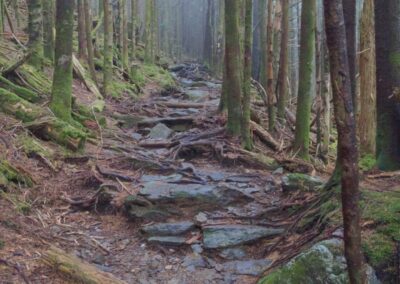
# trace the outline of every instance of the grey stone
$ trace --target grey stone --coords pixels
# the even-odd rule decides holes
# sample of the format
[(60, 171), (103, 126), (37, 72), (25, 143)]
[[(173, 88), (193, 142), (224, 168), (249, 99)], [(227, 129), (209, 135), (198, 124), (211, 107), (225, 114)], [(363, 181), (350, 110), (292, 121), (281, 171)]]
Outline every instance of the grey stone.
[(203, 223), (207, 222), (208, 218), (206, 214), (202, 212), (198, 213), (195, 217), (195, 220), (200, 223)]
[(151, 129), (149, 134), (149, 138), (152, 139), (167, 139), (173, 134), (173, 130), (169, 128), (164, 124), (160, 123), (159, 123)]
[(237, 190), (223, 186), (219, 186), (195, 184), (174, 184), (163, 182), (149, 182), (144, 184), (144, 187), (140, 190), (139, 195), (144, 196), (150, 201), (159, 202), (183, 202), (198, 203), (208, 205), (211, 203), (223, 205), (227, 205), (233, 202), (240, 202), (240, 203), (253, 201), (253, 199), (241, 192)]
[(305, 174), (297, 173), (292, 173), (290, 174), (284, 175), (282, 178), (282, 186), (283, 192), (287, 193), (293, 191), (299, 190), (304, 191), (314, 191), (321, 187), (324, 183), (321, 179), (317, 177), (313, 177)]
[(280, 175), (284, 173), (284, 169), (281, 167), (280, 167), (274, 171), (273, 174), (276, 175)]
[(167, 218), (171, 216), (171, 214), (158, 208), (152, 206), (150, 207), (146, 207), (135, 205), (131, 205), (128, 207), (126, 207), (126, 212), (128, 216), (128, 218), (132, 220), (139, 219), (154, 221), (166, 220)]
[(191, 90), (187, 90), (185, 93), (188, 99), (194, 101), (201, 101), (205, 99), (208, 96), (209, 92), (207, 91), (195, 89), (190, 89)]
[(130, 136), (135, 140), (138, 141), (142, 139), (143, 136), (139, 133), (134, 133)]
[[(272, 261), (267, 259), (262, 259), (260, 260), (253, 260), (239, 261), (235, 261), (227, 262), (223, 264), (223, 270), (237, 275), (243, 275), (260, 276), (265, 270), (269, 268), (272, 263)], [(285, 282), (279, 282), (282, 283), (287, 283)]]
[(191, 230), (195, 227), (195, 224), (191, 222), (187, 221), (182, 221), (184, 222), (166, 223), (161, 223), (149, 225), (142, 227), (142, 231), (150, 235), (157, 236), (174, 236), (183, 234)]
[(235, 176), (230, 176), (226, 178), (226, 181), (229, 182), (246, 183), (252, 182), (256, 180), (257, 180), (258, 176), (252, 175), (233, 175)]
[(223, 173), (218, 172), (214, 172), (212, 173), (208, 173), (207, 175), (212, 181), (216, 182), (223, 181), (225, 178), (225, 174)]
[(187, 256), (186, 256), (183, 261), (182, 266), (183, 266), (190, 269), (188, 270), (193, 270), (193, 268), (204, 268), (207, 266), (207, 262), (206, 261), (201, 255), (197, 254), (192, 254)]
[(191, 247), (194, 253), (199, 254), (200, 254), (204, 251), (202, 245), (200, 244), (194, 244), (192, 245), (191, 246)]
[(140, 180), (143, 182), (162, 181), (173, 182), (177, 182), (181, 180), (182, 179), (182, 175), (178, 174), (174, 174), (172, 175), (167, 176), (153, 175), (143, 175)]
[(222, 257), (222, 258), (230, 260), (240, 260), (244, 259), (247, 255), (245, 251), (243, 249), (239, 248), (228, 248), (223, 250), (218, 255)]
[[(344, 255), (343, 242), (339, 239), (331, 239), (316, 244), (311, 248), (293, 259), (288, 263), (262, 279), (259, 283), (301, 283), (318, 284), (322, 283), (331, 284), (345, 284), (349, 283), (346, 262)], [(374, 270), (369, 266), (367, 270), (368, 282), (370, 284), (376, 284), (380, 283), (375, 274)]]
[(156, 236), (148, 238), (148, 242), (150, 243), (163, 245), (168, 246), (181, 246), (186, 244), (186, 240), (184, 237), (170, 236)]
[(204, 247), (209, 249), (216, 248), (221, 248), (239, 245), (249, 243), (265, 237), (274, 236), (283, 233), (283, 229), (268, 228), (259, 226), (245, 225), (216, 225), (203, 228), (203, 237)]

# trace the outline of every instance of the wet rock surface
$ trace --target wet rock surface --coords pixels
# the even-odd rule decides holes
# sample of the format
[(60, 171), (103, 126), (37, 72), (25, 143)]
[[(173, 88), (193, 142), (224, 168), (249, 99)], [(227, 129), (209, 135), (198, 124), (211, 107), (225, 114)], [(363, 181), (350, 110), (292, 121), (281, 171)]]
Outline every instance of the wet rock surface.
[(149, 137), (151, 139), (165, 139), (170, 138), (174, 131), (166, 126), (165, 124), (160, 123), (158, 124), (150, 130)]
[(290, 174), (284, 175), (282, 178), (282, 188), (285, 193), (293, 192), (294, 191), (298, 190), (305, 191), (314, 191), (319, 189), (324, 183), (324, 181), (317, 177), (313, 177), (305, 174), (296, 173), (292, 173)]
[(195, 228), (195, 224), (191, 222), (187, 221), (182, 221), (184, 222), (166, 223), (161, 223), (143, 226), (142, 229), (143, 232), (149, 235), (156, 236), (171, 236), (180, 235), (185, 233)]

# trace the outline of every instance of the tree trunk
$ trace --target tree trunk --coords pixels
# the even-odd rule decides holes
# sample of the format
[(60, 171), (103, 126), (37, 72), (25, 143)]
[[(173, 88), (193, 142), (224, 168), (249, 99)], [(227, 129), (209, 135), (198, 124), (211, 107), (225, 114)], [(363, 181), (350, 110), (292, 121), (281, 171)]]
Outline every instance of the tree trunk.
[(308, 161), (309, 157), (310, 131), (310, 123), (311, 109), (313, 94), (313, 80), (315, 65), (315, 32), (316, 24), (315, 20), (316, 12), (316, 0), (304, 0), (303, 2), (301, 20), (301, 36), (300, 51), (299, 84), (297, 104), (294, 149), (298, 154), (299, 157)]
[(122, 25), (122, 63), (123, 69), (128, 72), (129, 72), (128, 65), (129, 58), (128, 39), (128, 23), (127, 19), (128, 15), (127, 16), (126, 0), (121, 0), (121, 5)]
[(103, 0), (104, 20), (104, 47), (103, 54), (104, 58), (103, 69), (103, 93), (104, 97), (111, 95), (112, 88), (113, 60), (113, 32), (112, 9), (110, 0)]
[(242, 96), (240, 67), (241, 67), (240, 59), (239, 24), (239, 12), (240, 10), (239, 1), (225, 0), (225, 35), (226, 43), (225, 45), (226, 83), (228, 115), (227, 127), (228, 133), (234, 136), (239, 136), (241, 133), (241, 100)]
[(55, 116), (67, 122), (71, 120), (72, 80), (72, 63), (73, 41), (74, 15), (74, 11), (75, 1), (61, 0), (57, 0), (56, 9), (56, 38), (54, 72), (53, 78), (52, 95), (50, 107)]
[(342, 0), (324, 0), (326, 33), (330, 57), (330, 64), (331, 78), (333, 89), (333, 98), (335, 114), (335, 119), (338, 132), (338, 160), (343, 170), (341, 178), (342, 211), (344, 228), (345, 254), (349, 273), (350, 283), (355, 284), (365, 283), (365, 273), (361, 248), (360, 210), (358, 206), (359, 198), (358, 159), (358, 154), (356, 140), (356, 129), (352, 101), (350, 72), (348, 62), (346, 38), (346, 32), (344, 24)]
[(86, 34), (85, 23), (84, 2), (84, 0), (77, 0), (78, 20), (78, 57), (82, 59), (86, 59), (87, 55), (86, 50), (87, 52), (87, 42), (86, 38), (87, 36), (91, 36)]
[(20, 13), (19, 8), (19, 2), (20, 1), (17, 0), (13, 1), (13, 8), (15, 16), (16, 24), (16, 28), (19, 29), (21, 25)]
[(273, 85), (274, 74), (273, 63), (274, 56), (273, 51), (273, 40), (274, 36), (273, 31), (273, 0), (268, 0), (268, 4), (267, 11), (268, 15), (267, 20), (267, 27), (266, 46), (267, 50), (265, 50), (266, 54), (266, 74), (267, 78), (266, 79), (267, 83), (265, 89), (267, 91), (268, 99), (268, 114), (269, 130), (273, 132), (275, 125), (275, 105), (276, 101), (275, 96)]
[(87, 56), (89, 68), (90, 75), (92, 79), (95, 83), (97, 86), (97, 81), (95, 68), (94, 63), (94, 50), (92, 38), (91, 33), (92, 35), (92, 21), (91, 12), (89, 4), (89, 0), (82, 0), (84, 5), (83, 7), (85, 24), (84, 22), (84, 26), (85, 28), (86, 40)]
[(253, 9), (252, 0), (246, 0), (245, 5), (245, 27), (244, 50), (244, 59), (243, 82), (243, 102), (242, 125), (242, 138), (243, 144), (245, 149), (250, 150), (252, 149), (252, 139), (250, 133), (250, 122), (251, 112), (250, 108), (251, 98), (251, 84), (252, 62), (252, 42), (253, 34), (252, 19)]
[(375, 156), (376, 146), (376, 74), (375, 57), (374, 8), (374, 4), (373, 0), (365, 0), (361, 21), (360, 54), (360, 108), (358, 124), (360, 152), (361, 156), (366, 155), (370, 155)]
[(28, 8), (28, 37), (29, 35), (28, 48), (32, 51), (32, 55), (29, 60), (29, 63), (33, 66), (37, 68), (41, 68), (42, 66), (43, 45), (42, 44), (43, 37), (42, 36), (42, 9), (41, 0), (27, 0)]
[(278, 78), (277, 86), (278, 100), (278, 107), (277, 116), (280, 121), (284, 124), (285, 118), (285, 109), (287, 105), (287, 92), (288, 94), (287, 85), (288, 87), (287, 80), (288, 69), (289, 33), (289, 0), (281, 0), (282, 4), (282, 18), (281, 22), (282, 22), (281, 26), (282, 32), (281, 36), (280, 63)]
[(44, 56), (52, 61), (53, 61), (54, 57), (54, 31), (53, 33), (54, 25), (54, 0), (50, 0), (46, 1), (42, 1), (43, 7), (43, 36)]
[(133, 63), (136, 59), (136, 42), (137, 22), (137, 0), (131, 0), (131, 35), (130, 56), (130, 71), (131, 77), (132, 79), (136, 77), (136, 67)]
[(400, 34), (398, 30), (400, 23), (400, 3), (396, 0), (380, 0), (375, 2), (375, 11), (376, 63), (377, 73), (376, 77), (377, 87), (377, 163), (380, 169), (385, 170), (396, 170), (400, 169), (400, 67)]
[(147, 0), (145, 6), (145, 11), (146, 9), (145, 18), (145, 52), (144, 61), (147, 63), (153, 63), (152, 52), (152, 44), (153, 46), (152, 39), (152, 0)]

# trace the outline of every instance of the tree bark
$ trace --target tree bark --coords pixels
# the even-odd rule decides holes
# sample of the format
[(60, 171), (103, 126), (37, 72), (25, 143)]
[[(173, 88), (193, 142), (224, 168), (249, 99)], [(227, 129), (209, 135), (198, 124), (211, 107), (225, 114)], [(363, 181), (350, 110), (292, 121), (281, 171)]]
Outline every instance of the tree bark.
[(120, 10), (121, 8), (122, 24), (122, 31), (121, 29), (122, 35), (122, 57), (121, 55), (123, 69), (127, 72), (129, 72), (128, 65), (129, 58), (128, 39), (128, 23), (127, 19), (128, 15), (127, 16), (126, 0), (121, 0), (121, 5)]
[(282, 4), (282, 14), (281, 27), (282, 31), (281, 35), (280, 64), (278, 78), (277, 86), (278, 100), (278, 105), (277, 116), (280, 121), (284, 123), (285, 119), (285, 109), (287, 105), (287, 92), (288, 94), (287, 85), (288, 87), (287, 81), (288, 69), (289, 33), (289, 0), (281, 0)]
[(42, 1), (43, 7), (43, 39), (44, 45), (43, 43), (44, 51), (44, 56), (52, 61), (54, 60), (54, 31), (53, 33), (54, 25), (54, 0), (48, 0), (46, 1)]
[(89, 0), (82, 0), (84, 5), (83, 9), (84, 13), (84, 19), (85, 21), (84, 26), (85, 28), (86, 40), (87, 56), (89, 68), (90, 75), (92, 79), (95, 83), (97, 86), (97, 81), (95, 68), (94, 63), (94, 50), (92, 38), (91, 33), (92, 35), (92, 21), (91, 12), (89, 4)]
[(298, 97), (297, 101), (296, 122), (294, 148), (300, 158), (307, 160), (309, 159), (310, 129), (310, 125), (311, 107), (313, 95), (313, 80), (315, 65), (315, 32), (316, 24), (315, 20), (316, 12), (316, 0), (304, 0), (303, 2), (301, 20), (301, 31), (300, 54), (299, 81)]
[(53, 78), (52, 95), (50, 106), (55, 116), (67, 122), (71, 120), (72, 80), (72, 63), (73, 41), (74, 13), (75, 1), (61, 0), (57, 0), (56, 9), (56, 16), (57, 20), (56, 25), (56, 38), (54, 72)]
[(335, 119), (338, 133), (338, 161), (342, 168), (341, 183), (342, 209), (344, 228), (345, 252), (350, 282), (353, 284), (359, 284), (366, 283), (366, 277), (361, 246), (360, 211), (358, 206), (359, 198), (358, 161), (358, 153), (356, 141), (356, 134), (355, 119), (353, 110), (351, 88), (351, 81), (348, 60), (346, 37), (346, 31), (344, 23), (342, 0), (324, 0), (324, 8), (326, 31), (328, 45), (330, 56), (330, 64), (331, 78), (333, 89), (333, 99), (335, 115)]
[(85, 0), (77, 0), (78, 20), (78, 57), (82, 59), (86, 59), (87, 57), (87, 39), (86, 41), (87, 36), (91, 36), (86, 34), (85, 22), (84, 1)]
[(43, 37), (42, 34), (42, 9), (41, 0), (27, 0), (28, 8), (28, 34), (29, 38), (28, 43), (28, 48), (32, 51), (32, 55), (29, 60), (29, 63), (33, 66), (37, 68), (41, 68), (42, 66), (43, 45), (42, 44)]
[(375, 39), (374, 8), (374, 0), (365, 0), (361, 21), (360, 54), (360, 109), (358, 123), (360, 152), (361, 156), (366, 155), (371, 155), (375, 156), (376, 150), (376, 77), (375, 54)]
[(252, 0), (245, 0), (245, 27), (244, 50), (244, 59), (243, 82), (243, 98), (242, 127), (242, 142), (245, 149), (250, 150), (252, 149), (252, 138), (250, 134), (250, 126), (251, 112), (250, 108), (251, 98), (251, 84), (252, 62), (252, 48), (253, 30), (252, 23), (253, 5)]
[(400, 34), (398, 30), (400, 23), (400, 3), (396, 0), (380, 0), (375, 2), (375, 22), (376, 28), (375, 32), (376, 54), (376, 65), (377, 71), (376, 75), (377, 83), (377, 163), (379, 168), (383, 170), (396, 170), (400, 169)]
[(225, 47), (226, 87), (227, 95), (228, 118), (227, 125), (228, 133), (234, 136), (239, 136), (241, 133), (241, 105), (242, 93), (240, 68), (241, 66), (240, 60), (241, 56), (240, 57), (239, 14), (240, 10), (239, 1), (225, 0), (225, 38), (226, 42)]
[(274, 74), (273, 61), (274, 57), (273, 50), (274, 52), (273, 45), (273, 41), (274, 37), (273, 30), (273, 0), (268, 0), (268, 4), (267, 11), (268, 15), (267, 20), (267, 25), (266, 46), (267, 50), (265, 50), (266, 54), (266, 76), (267, 76), (266, 80), (267, 84), (266, 83), (265, 90), (267, 91), (268, 99), (268, 116), (269, 130), (273, 132), (275, 125), (275, 105), (276, 101), (275, 96), (273, 85)]
[(103, 69), (103, 93), (104, 97), (110, 96), (112, 90), (113, 58), (113, 32), (112, 9), (110, 0), (103, 0), (104, 20), (104, 47), (103, 54), (104, 58)]

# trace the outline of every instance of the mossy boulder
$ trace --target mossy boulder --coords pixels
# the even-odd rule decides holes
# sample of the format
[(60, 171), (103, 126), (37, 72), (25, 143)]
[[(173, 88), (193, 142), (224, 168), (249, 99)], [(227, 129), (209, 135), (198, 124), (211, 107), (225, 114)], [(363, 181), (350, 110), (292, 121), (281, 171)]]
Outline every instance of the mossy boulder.
[(282, 178), (282, 186), (283, 192), (288, 193), (299, 190), (302, 191), (315, 191), (321, 188), (321, 187), (324, 183), (323, 180), (317, 177), (313, 177), (305, 174), (297, 173), (289, 173), (291, 174), (284, 175)]
[[(260, 280), (257, 284), (280, 284), (284, 283), (289, 284), (305, 283), (310, 284), (345, 284), (349, 283), (347, 271), (347, 267), (344, 255), (343, 242), (338, 239), (331, 239), (316, 244), (311, 248), (298, 256), (282, 267), (274, 271), (270, 274)], [(372, 284), (376, 284), (380, 283), (376, 277), (375, 273), (371, 267), (368, 267), (368, 283)]]

